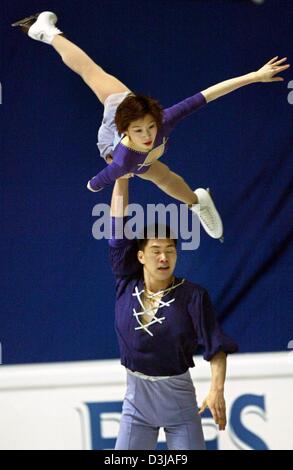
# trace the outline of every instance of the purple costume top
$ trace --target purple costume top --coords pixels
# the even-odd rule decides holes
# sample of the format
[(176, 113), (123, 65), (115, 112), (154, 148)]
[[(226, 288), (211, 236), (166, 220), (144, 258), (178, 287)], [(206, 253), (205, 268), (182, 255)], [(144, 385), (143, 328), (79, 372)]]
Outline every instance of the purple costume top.
[(151, 376), (170, 376), (182, 374), (195, 365), (192, 357), (201, 345), (204, 349), (204, 359), (209, 360), (219, 351), (230, 353), (237, 351), (237, 345), (231, 338), (224, 334), (217, 322), (212, 304), (207, 291), (199, 285), (183, 279), (175, 278), (175, 288), (162, 298), (162, 303), (155, 316), (155, 320), (144, 326), (140, 323), (138, 314), (141, 310), (141, 300), (140, 295), (144, 289), (142, 266), (137, 259), (137, 244), (135, 240), (115, 239), (115, 221), (125, 224), (126, 218), (113, 218), (113, 236), (109, 243), (109, 253), (112, 269), (116, 279), (115, 327), (118, 338), (122, 365), (134, 372), (138, 372)]
[(179, 121), (204, 105), (206, 101), (204, 97), (200, 92), (168, 108), (163, 110), (163, 119), (161, 128), (159, 129), (155, 140), (153, 149), (149, 152), (142, 152), (131, 149), (127, 147), (120, 142), (115, 148), (113, 152), (113, 162), (101, 171), (94, 177), (90, 181), (90, 185), (93, 190), (97, 191), (102, 189), (106, 186), (114, 183), (116, 179), (128, 173), (140, 174), (146, 172), (151, 164), (156, 160), (161, 157), (165, 150), (168, 138), (172, 131)]

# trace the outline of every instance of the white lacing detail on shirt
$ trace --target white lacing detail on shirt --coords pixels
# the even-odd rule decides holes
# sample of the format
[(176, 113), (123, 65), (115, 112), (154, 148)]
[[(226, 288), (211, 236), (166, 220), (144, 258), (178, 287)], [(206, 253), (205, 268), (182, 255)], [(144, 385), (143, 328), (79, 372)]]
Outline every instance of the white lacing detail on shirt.
[[(145, 307), (141, 299), (141, 295), (146, 291), (144, 289), (139, 291), (136, 285), (135, 292), (131, 295), (137, 297), (139, 303), (143, 310), (138, 313), (134, 307), (133, 309), (133, 313), (139, 325), (138, 327), (135, 327), (135, 330), (139, 330), (141, 329), (148, 333), (151, 337), (153, 334), (149, 329), (149, 327), (156, 323), (162, 324), (166, 317), (157, 318), (156, 314), (159, 309), (163, 307), (169, 307), (171, 303), (175, 301), (175, 298), (171, 299), (166, 302), (156, 298), (161, 294), (163, 296), (168, 294), (172, 290), (184, 283), (186, 279), (182, 279), (180, 282), (175, 285), (173, 285), (165, 290), (156, 293), (152, 293), (148, 298), (155, 298), (158, 303), (157, 309), (154, 315), (154, 307), (145, 308)], [(143, 315), (148, 315), (152, 317), (152, 319), (149, 323), (145, 324), (141, 322), (139, 317)]]

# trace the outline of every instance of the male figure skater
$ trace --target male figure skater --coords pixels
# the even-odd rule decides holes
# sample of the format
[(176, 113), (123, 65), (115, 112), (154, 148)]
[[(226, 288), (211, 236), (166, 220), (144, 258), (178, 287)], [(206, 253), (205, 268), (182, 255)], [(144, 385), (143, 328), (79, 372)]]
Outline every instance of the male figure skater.
[[(226, 363), (226, 354), (237, 351), (237, 346), (233, 340), (223, 333), (217, 322), (210, 298), (206, 290), (197, 284), (174, 275), (177, 256), (176, 242), (167, 226), (166, 234), (162, 239), (156, 226), (151, 234), (137, 240), (130, 240), (125, 237), (120, 238), (121, 228), (125, 228), (127, 217), (125, 213), (128, 203), (128, 178), (120, 178), (115, 183), (112, 196), (111, 215), (113, 226), (113, 237), (109, 240), (110, 260), (112, 269), (116, 280), (116, 298), (115, 327), (118, 338), (122, 365), (126, 366), (127, 376), (127, 390), (123, 405), (123, 411), (115, 449), (149, 450), (156, 449), (159, 427), (164, 427), (168, 449), (205, 449), (200, 414), (208, 406), (220, 430), (224, 430), (226, 425), (224, 390)], [(211, 363), (211, 385), (210, 390), (200, 410), (198, 410), (194, 388), (188, 368), (195, 366), (192, 357), (200, 344), (204, 349), (204, 358)]]

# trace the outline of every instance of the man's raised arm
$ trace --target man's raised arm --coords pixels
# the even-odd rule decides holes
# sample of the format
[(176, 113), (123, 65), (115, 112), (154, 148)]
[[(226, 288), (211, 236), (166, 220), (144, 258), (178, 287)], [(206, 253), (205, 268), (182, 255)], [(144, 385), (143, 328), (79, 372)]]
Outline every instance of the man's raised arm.
[(112, 270), (116, 278), (123, 279), (136, 275), (141, 269), (141, 265), (138, 260), (137, 255), (137, 245), (136, 240), (127, 239), (124, 232), (125, 224), (127, 220), (127, 216), (126, 209), (128, 205), (128, 190), (129, 184), (128, 180), (129, 174), (124, 177), (119, 179), (115, 183), (113, 190), (111, 204), (112, 236), (109, 241), (110, 259)]
[(121, 178), (116, 180), (112, 194), (111, 205), (111, 217), (122, 217), (126, 216), (125, 210), (128, 205), (129, 197), (129, 185), (128, 178)]

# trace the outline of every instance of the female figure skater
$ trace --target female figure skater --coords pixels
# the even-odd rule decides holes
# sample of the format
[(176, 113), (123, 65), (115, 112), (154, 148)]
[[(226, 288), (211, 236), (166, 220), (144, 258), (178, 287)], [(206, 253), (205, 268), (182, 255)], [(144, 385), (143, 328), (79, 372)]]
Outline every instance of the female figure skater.
[(149, 97), (136, 95), (117, 79), (107, 73), (79, 48), (64, 37), (61, 31), (56, 27), (57, 17), (53, 12), (42, 12), (14, 23), (12, 26), (18, 26), (33, 39), (52, 45), (67, 66), (82, 77), (104, 106), (103, 122), (98, 134), (98, 145), (101, 155), (110, 164), (88, 182), (87, 188), (95, 193), (125, 174), (135, 174), (143, 179), (151, 181), (166, 193), (178, 200), (187, 204), (191, 210), (197, 214), (204, 229), (213, 238), (223, 240), (223, 227), (221, 219), (208, 190), (199, 188), (193, 192), (181, 176), (174, 173), (164, 164), (157, 160), (163, 155), (170, 134), (178, 122), (205, 104), (250, 83), (280, 81), (284, 79), (276, 75), (290, 66), (281, 64), (287, 60), (275, 57), (257, 71), (219, 83), (200, 92), (167, 109), (163, 110), (157, 101)]

